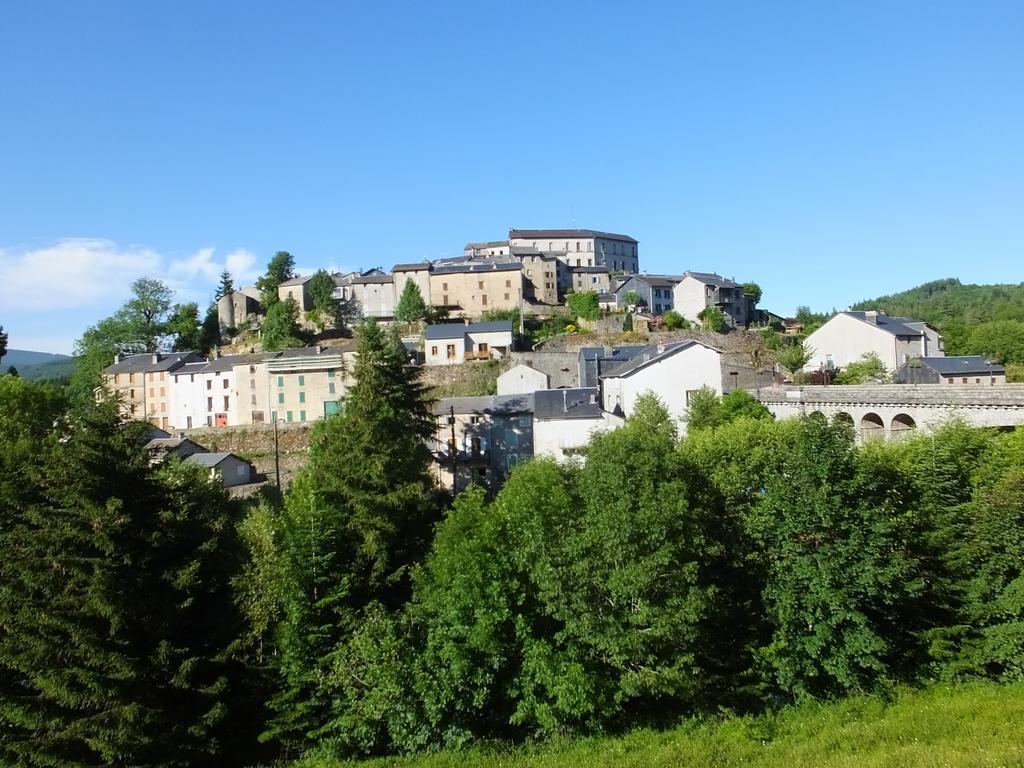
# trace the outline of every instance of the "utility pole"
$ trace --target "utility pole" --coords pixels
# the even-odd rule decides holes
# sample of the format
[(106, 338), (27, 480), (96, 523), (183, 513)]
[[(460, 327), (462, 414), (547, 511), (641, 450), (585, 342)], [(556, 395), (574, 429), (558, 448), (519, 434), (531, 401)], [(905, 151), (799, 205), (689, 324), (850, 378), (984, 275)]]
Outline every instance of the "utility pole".
[(454, 406), (450, 406), (450, 413), (448, 419), (450, 427), (450, 437), (449, 449), (451, 454), (452, 466), (452, 486), (453, 496), (456, 492), (457, 488), (456, 477), (457, 479), (457, 454), (455, 421)]
[(281, 487), (281, 481), (279, 457), (278, 423), (277, 418), (275, 413), (273, 420), (274, 434), (275, 469), (277, 487), (280, 493)]

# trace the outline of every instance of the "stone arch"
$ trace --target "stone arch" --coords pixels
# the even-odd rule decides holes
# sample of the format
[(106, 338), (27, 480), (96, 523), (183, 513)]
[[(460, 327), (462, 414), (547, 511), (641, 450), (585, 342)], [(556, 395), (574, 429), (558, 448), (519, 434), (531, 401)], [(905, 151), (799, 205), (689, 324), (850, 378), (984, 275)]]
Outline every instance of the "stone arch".
[(841, 411), (836, 413), (832, 420), (836, 423), (840, 423), (848, 425), (852, 428), (854, 425), (854, 420), (852, 416), (848, 413), (844, 411)]
[(861, 417), (860, 427), (861, 441), (866, 442), (871, 440), (884, 439), (885, 435), (885, 427), (884, 422), (878, 414), (870, 412)]
[(814, 410), (808, 414), (808, 418), (814, 419), (823, 423), (827, 422), (826, 416), (819, 410)]
[(893, 440), (906, 439), (917, 427), (915, 420), (909, 415), (905, 413), (900, 413), (893, 417), (890, 426), (890, 435)]

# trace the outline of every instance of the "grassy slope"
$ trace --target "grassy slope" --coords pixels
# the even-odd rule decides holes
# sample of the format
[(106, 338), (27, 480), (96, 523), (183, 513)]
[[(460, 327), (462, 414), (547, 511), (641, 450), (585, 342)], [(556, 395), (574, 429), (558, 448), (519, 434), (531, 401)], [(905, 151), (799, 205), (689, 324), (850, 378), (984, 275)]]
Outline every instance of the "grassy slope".
[(569, 768), (574, 766), (656, 768), (672, 766), (750, 766), (754, 768), (913, 766), (1024, 766), (1024, 685), (1004, 686), (981, 684), (903, 693), (890, 703), (866, 697), (829, 704), (811, 704), (786, 709), (775, 715), (731, 719), (715, 724), (690, 724), (662, 734), (643, 730), (618, 738), (597, 739), (505, 752), (473, 751), (352, 763), (310, 759), (299, 764), (304, 768), (336, 768), (345, 764), (372, 768)]

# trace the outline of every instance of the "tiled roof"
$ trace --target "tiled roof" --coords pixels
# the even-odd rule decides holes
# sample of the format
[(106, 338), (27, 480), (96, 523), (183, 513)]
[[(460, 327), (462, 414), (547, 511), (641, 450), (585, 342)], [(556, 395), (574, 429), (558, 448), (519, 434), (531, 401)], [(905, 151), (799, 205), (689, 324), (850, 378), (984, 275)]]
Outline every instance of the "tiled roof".
[(300, 276), (284, 281), (279, 284), (279, 287), (284, 287), (302, 285), (309, 281), (312, 277), (312, 275), (308, 275), (304, 276)]
[(446, 398), (438, 401), (434, 404), (433, 413), (438, 416), (448, 415), (453, 407), (456, 415), (475, 414), (509, 415), (531, 413), (534, 409), (534, 398), (532, 393), (528, 394), (500, 395), (473, 397), (466, 397)]
[(425, 340), (435, 340), (455, 338), (461, 338), (468, 333), (483, 333), (512, 332), (513, 325), (512, 321), (492, 321), (467, 324), (451, 323), (431, 325), (426, 328), (424, 335)]
[(400, 272), (430, 270), (432, 265), (429, 261), (420, 261), (422, 262), (413, 263), (397, 264), (393, 267), (392, 272)]
[(522, 271), (522, 265), (518, 262), (480, 261), (467, 261), (459, 263), (436, 266), (434, 270), (434, 274), (448, 274), (465, 273), (470, 272), (475, 273), (491, 271)]
[(867, 313), (862, 311), (846, 311), (845, 314), (896, 336), (901, 337), (920, 337), (924, 335), (923, 331), (913, 327), (909, 324), (924, 325), (910, 317), (892, 317), (879, 313), (870, 320)]
[(201, 361), (200, 357), (194, 352), (176, 352), (174, 353), (143, 353), (128, 355), (104, 369), (103, 373), (108, 375), (118, 373), (147, 373), (173, 370), (188, 362)]
[[(975, 375), (980, 374), (1005, 375), (1005, 366), (996, 362), (989, 362), (984, 356), (946, 356), (944, 357), (927, 357), (917, 358), (921, 364), (944, 376), (955, 375)], [(916, 360), (911, 360), (906, 365), (911, 367)]]
[(603, 416), (600, 401), (600, 391), (598, 387), (587, 388), (560, 389), (548, 390), (538, 390), (533, 393), (534, 399), (534, 418), (540, 420), (579, 419), (599, 419)]
[(705, 273), (701, 272), (687, 271), (683, 277), (689, 276), (704, 284), (711, 285), (721, 288), (741, 288), (742, 286), (734, 281), (717, 274), (718, 273)]
[(662, 345), (651, 345), (646, 347), (630, 359), (603, 374), (602, 378), (610, 377), (617, 378), (628, 376), (649, 365), (665, 359), (694, 346), (704, 346), (695, 341), (689, 340)]
[(631, 279), (643, 282), (652, 287), (664, 288), (665, 287), (672, 288), (683, 280), (682, 276), (641, 274), (636, 274), (626, 277), (620, 285), (615, 289), (616, 293), (629, 283)]
[(537, 239), (550, 238), (569, 239), (578, 238), (582, 239), (599, 238), (623, 241), (633, 243), (639, 242), (632, 237), (625, 235), (586, 229), (536, 229), (532, 230), (526, 229), (511, 229), (509, 233), (509, 239)]

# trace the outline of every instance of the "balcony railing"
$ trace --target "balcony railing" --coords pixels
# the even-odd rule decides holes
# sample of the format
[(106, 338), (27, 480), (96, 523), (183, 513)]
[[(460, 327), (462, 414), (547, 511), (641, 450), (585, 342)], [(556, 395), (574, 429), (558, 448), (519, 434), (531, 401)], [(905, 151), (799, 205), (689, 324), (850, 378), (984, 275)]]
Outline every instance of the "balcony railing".
[(486, 350), (484, 351), (469, 351), (464, 354), (464, 359), (469, 360), (489, 360), (491, 357), (491, 350)]

